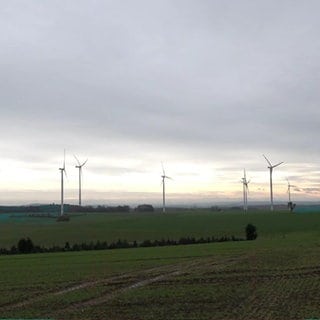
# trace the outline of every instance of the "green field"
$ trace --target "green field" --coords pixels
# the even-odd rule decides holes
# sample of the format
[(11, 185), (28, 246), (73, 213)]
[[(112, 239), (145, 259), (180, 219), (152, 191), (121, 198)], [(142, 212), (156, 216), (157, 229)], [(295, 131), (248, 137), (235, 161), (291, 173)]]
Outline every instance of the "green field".
[(244, 237), (244, 228), (248, 222), (258, 227), (258, 239), (254, 241), (232, 242), (181, 246), (93, 251), (5, 256), (0, 256), (0, 318), (103, 319), (301, 319), (320, 318), (320, 214), (306, 214), (296, 215), (283, 212), (276, 213), (260, 212), (247, 214), (230, 212), (216, 213), (205, 210), (188, 210), (166, 214), (131, 214), (76, 216), (67, 223), (57, 223), (49, 218), (11, 219), (0, 222), (0, 246), (12, 246), (19, 238), (29, 236), (36, 244), (47, 245), (102, 240), (115, 241), (119, 238), (129, 241), (166, 238), (177, 239), (182, 236), (206, 237), (211, 236), (232, 235)]
[(258, 227), (260, 236), (265, 239), (296, 232), (318, 232), (320, 225), (319, 214), (290, 214), (286, 212), (277, 213), (263, 212), (243, 214), (242, 211), (217, 213), (203, 209), (173, 211), (165, 215), (161, 213), (137, 214), (133, 213), (101, 214), (95, 214), (75, 216), (68, 222), (57, 223), (53, 218), (10, 218), (0, 222), (0, 247), (9, 247), (17, 243), (21, 237), (30, 237), (36, 244), (48, 246), (57, 245), (64, 245), (66, 241), (73, 243), (96, 241), (116, 241), (120, 238), (130, 241), (156, 240), (163, 238), (177, 239), (184, 236), (204, 237), (211, 236), (231, 236), (244, 237), (244, 230), (247, 223), (252, 223)]

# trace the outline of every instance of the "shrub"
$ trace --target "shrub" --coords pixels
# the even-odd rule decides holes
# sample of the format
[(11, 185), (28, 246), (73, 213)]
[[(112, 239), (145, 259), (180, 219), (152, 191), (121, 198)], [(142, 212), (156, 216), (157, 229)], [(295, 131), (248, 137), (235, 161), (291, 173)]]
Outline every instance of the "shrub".
[(18, 251), (21, 253), (29, 253), (33, 252), (34, 248), (34, 246), (32, 240), (30, 238), (24, 239), (26, 238), (23, 238), (19, 240), (18, 245)]
[(249, 240), (255, 240), (257, 238), (257, 234), (256, 227), (254, 225), (250, 224), (249, 223), (246, 227), (246, 239)]

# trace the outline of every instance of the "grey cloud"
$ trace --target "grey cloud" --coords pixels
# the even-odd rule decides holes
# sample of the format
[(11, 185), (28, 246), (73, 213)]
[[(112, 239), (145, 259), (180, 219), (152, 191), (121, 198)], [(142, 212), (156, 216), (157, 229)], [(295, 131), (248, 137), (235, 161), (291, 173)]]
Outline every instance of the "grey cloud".
[[(239, 2), (167, 0), (161, 1), (75, 1), (25, 2), (12, 0), (1, 2), (0, 26), (3, 31), (0, 37), (0, 53), (1, 137), (0, 148), (4, 157), (20, 159), (36, 163), (60, 161), (63, 149), (106, 158), (111, 153), (119, 157), (140, 157), (150, 164), (161, 156), (170, 158), (221, 162), (225, 163), (223, 170), (230, 171), (245, 167), (254, 172), (266, 168), (261, 153), (272, 154), (272, 159), (299, 164), (307, 160), (317, 166), (318, 151), (315, 147), (315, 138), (318, 134), (320, 114), (318, 106), (320, 72), (318, 55), (320, 47), (318, 13), (320, 6), (319, 1), (243, 1)], [(114, 175), (135, 168), (109, 168)], [(317, 168), (300, 168), (298, 172), (314, 174)], [(98, 165), (94, 170), (101, 171)]]
[(320, 189), (319, 187), (316, 187), (312, 188), (303, 188), (302, 190), (308, 194), (318, 194), (320, 193)]

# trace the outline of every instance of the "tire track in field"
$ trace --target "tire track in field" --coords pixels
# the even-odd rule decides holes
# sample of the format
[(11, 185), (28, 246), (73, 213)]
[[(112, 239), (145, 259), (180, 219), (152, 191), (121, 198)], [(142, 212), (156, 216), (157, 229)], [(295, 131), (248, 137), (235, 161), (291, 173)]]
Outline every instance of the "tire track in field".
[(0, 310), (15, 309), (19, 308), (38, 302), (47, 298), (51, 296), (57, 296), (69, 293), (70, 292), (83, 289), (97, 285), (103, 282), (111, 282), (116, 280), (121, 279), (126, 277), (126, 275), (118, 275), (120, 276), (116, 276), (108, 278), (102, 280), (88, 281), (75, 285), (62, 289), (60, 289), (56, 291), (49, 291), (48, 293), (44, 294), (40, 293), (38, 294), (34, 297), (23, 300), (19, 302), (8, 303), (1, 305), (0, 306)]
[[(155, 267), (141, 271), (136, 271), (109, 277), (101, 279), (82, 282), (65, 288), (59, 289), (55, 291), (49, 291), (45, 293), (39, 293), (35, 296), (31, 298), (28, 298), (24, 300), (16, 302), (6, 303), (0, 306), (0, 311), (10, 309), (15, 309), (23, 307), (40, 301), (53, 296), (59, 296), (75, 291), (88, 288), (93, 287), (97, 285), (102, 284), (108, 285), (115, 281), (123, 279), (129, 279), (133, 276), (139, 276), (140, 272), (148, 273), (156, 271), (161, 268), (162, 269), (165, 267)], [(165, 266), (168, 267), (170, 266)]]
[[(163, 274), (164, 269), (160, 274), (140, 280), (136, 280), (130, 284), (123, 287), (107, 293), (99, 297), (81, 301), (81, 302), (74, 303), (67, 307), (59, 310), (55, 315), (57, 316), (61, 315), (65, 315), (66, 312), (70, 312), (102, 304), (107, 302), (118, 296), (127, 292), (131, 290), (146, 286), (155, 283), (163, 281), (167, 279), (175, 276), (192, 274), (195, 270), (201, 270), (209, 265), (211, 267), (216, 268), (216, 270), (220, 270), (224, 268), (228, 265), (236, 263), (243, 259), (241, 256), (241, 259), (237, 258), (231, 258), (223, 260), (216, 262), (211, 262), (213, 261), (203, 263), (202, 261), (198, 261), (181, 265), (173, 265), (171, 271), (167, 270)], [(160, 271), (161, 269), (156, 268)]]
[(8, 303), (4, 304), (0, 306), (0, 312), (11, 310), (20, 309), (37, 303), (48, 298), (62, 296), (69, 293), (99, 285), (112, 285), (114, 281), (121, 280), (132, 283), (121, 288), (117, 288), (111, 292), (106, 293), (97, 298), (93, 298), (79, 302), (74, 303), (57, 311), (58, 315), (60, 312), (71, 311), (80, 307), (87, 307), (100, 304), (128, 291), (154, 283), (159, 282), (171, 277), (183, 274), (185, 275), (190, 274), (197, 270), (200, 270), (209, 265), (211, 267), (217, 270), (221, 270), (228, 266), (238, 262), (244, 258), (234, 257), (222, 260), (214, 261), (204, 261), (197, 259), (193, 262), (187, 261), (176, 264), (150, 268), (150, 269), (135, 271), (110, 277), (96, 280), (87, 281), (54, 291), (50, 291), (45, 293), (39, 293), (35, 296), (21, 301)]
[(168, 265), (159, 267), (155, 267), (148, 269), (131, 272), (110, 277), (96, 280), (87, 281), (80, 283), (61, 289), (54, 291), (49, 291), (45, 293), (39, 293), (35, 296), (21, 301), (11, 302), (0, 305), (0, 311), (16, 309), (20, 308), (36, 303), (53, 296), (61, 296), (68, 293), (96, 286), (97, 285), (108, 285), (115, 281), (124, 279), (123, 280), (131, 281), (133, 277), (138, 278), (145, 275), (165, 271), (170, 272), (172, 268), (177, 266), (176, 264), (174, 265)]
[(136, 282), (135, 282), (130, 285), (116, 290), (112, 292), (106, 294), (100, 297), (91, 299), (77, 303), (75, 303), (66, 308), (62, 310), (59, 311), (62, 312), (70, 311), (74, 309), (84, 308), (94, 306), (102, 304), (112, 299), (117, 296), (125, 293), (130, 290), (140, 288), (138, 287), (143, 287), (153, 283), (158, 282), (169, 277), (179, 275), (182, 273), (178, 270), (173, 272), (169, 273), (162, 274), (155, 277), (146, 279)]

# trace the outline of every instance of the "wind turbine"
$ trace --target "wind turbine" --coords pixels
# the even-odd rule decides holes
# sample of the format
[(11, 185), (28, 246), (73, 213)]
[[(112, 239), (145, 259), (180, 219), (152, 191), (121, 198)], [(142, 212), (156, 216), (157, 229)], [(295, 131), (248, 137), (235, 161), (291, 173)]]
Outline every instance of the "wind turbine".
[(59, 169), (61, 173), (61, 207), (60, 216), (63, 216), (64, 212), (64, 174), (65, 174), (67, 178), (67, 176), (65, 168), (65, 149), (64, 152), (64, 156), (63, 167)]
[(268, 167), (270, 171), (270, 192), (271, 206), (270, 208), (272, 212), (274, 210), (273, 203), (273, 192), (272, 175), (273, 169), (278, 166), (282, 164), (284, 162), (281, 162), (275, 165), (272, 165), (270, 161), (269, 161), (265, 155), (262, 156), (266, 159), (266, 160), (269, 165)]
[(288, 183), (288, 190), (287, 190), (289, 197), (289, 202), (291, 202), (291, 187), (297, 187), (295, 185), (291, 185), (288, 179), (286, 177), (286, 179)]
[(79, 206), (81, 206), (81, 185), (82, 171), (82, 167), (87, 163), (88, 159), (84, 162), (81, 164), (77, 157), (74, 155), (75, 158), (78, 163), (78, 165), (74, 167), (79, 169)]
[(247, 197), (249, 189), (248, 190), (248, 185), (250, 182), (250, 180), (247, 180), (246, 175), (246, 171), (244, 168), (244, 176), (241, 180), (241, 181), (243, 185), (243, 209), (245, 213), (248, 209), (248, 199)]
[(163, 173), (161, 177), (162, 179), (163, 195), (163, 212), (164, 214), (166, 210), (165, 201), (165, 179), (172, 179), (172, 178), (166, 175), (165, 172), (163, 164), (162, 165), (162, 169)]
[(287, 177), (286, 179), (288, 183), (288, 189), (287, 191), (289, 196), (289, 200), (288, 205), (289, 211), (291, 211), (292, 212), (296, 205), (292, 203), (291, 198), (291, 187), (297, 187), (295, 186), (290, 184), (289, 180), (288, 179)]

